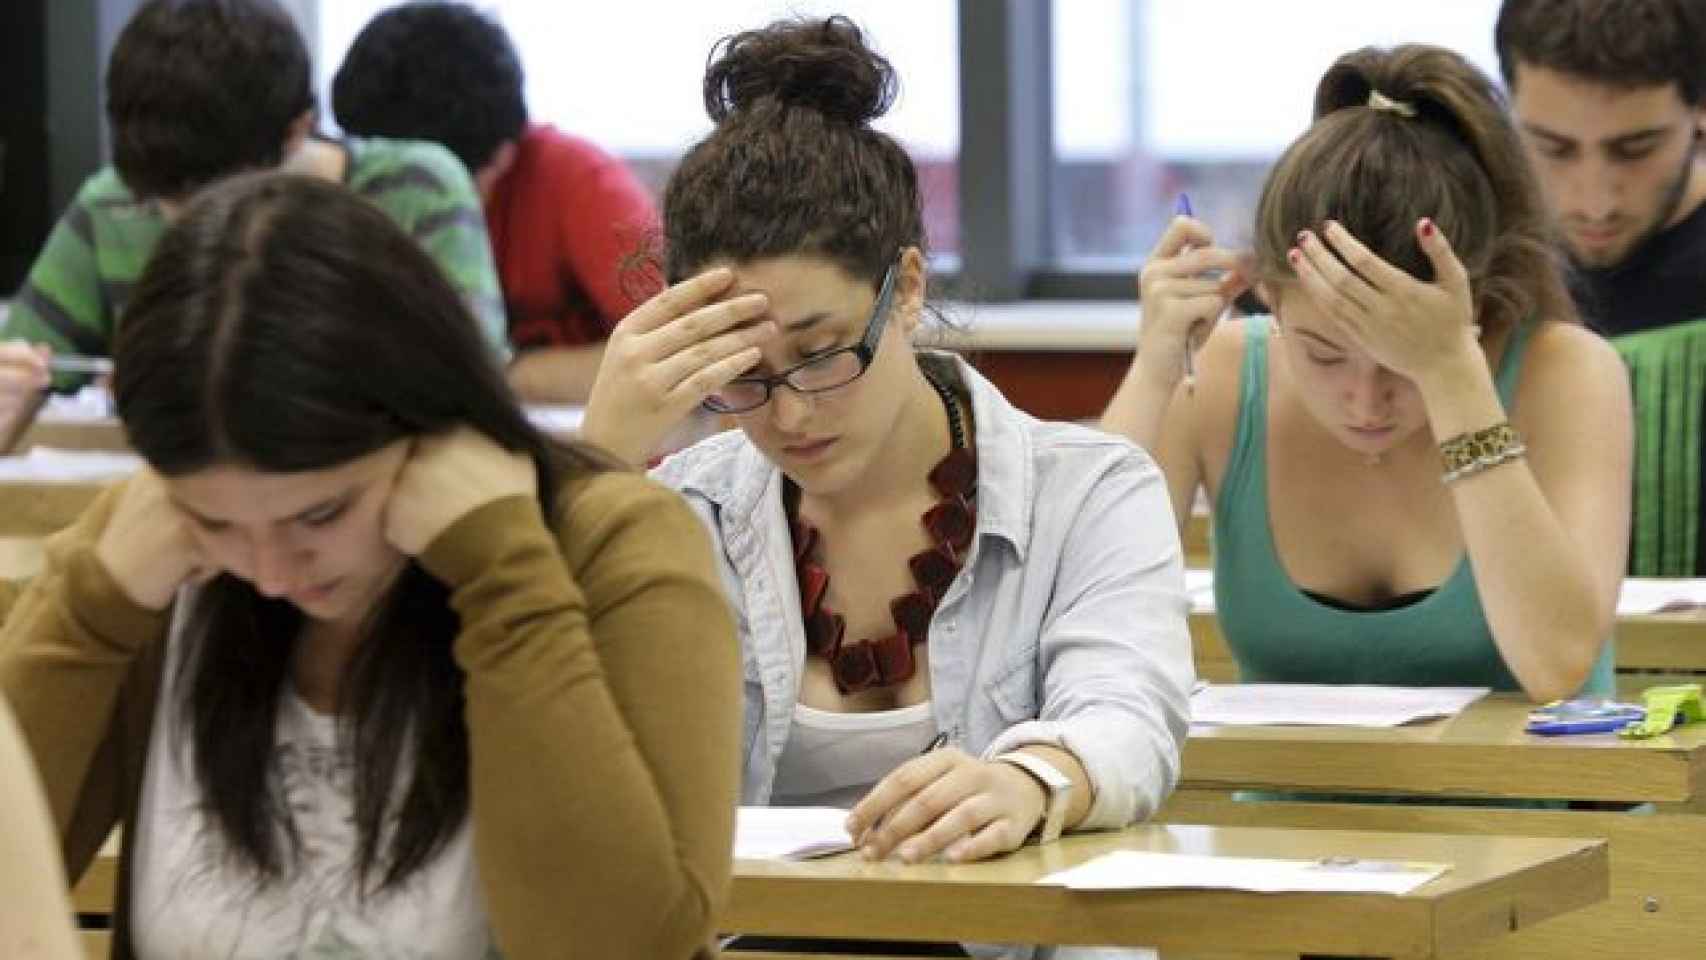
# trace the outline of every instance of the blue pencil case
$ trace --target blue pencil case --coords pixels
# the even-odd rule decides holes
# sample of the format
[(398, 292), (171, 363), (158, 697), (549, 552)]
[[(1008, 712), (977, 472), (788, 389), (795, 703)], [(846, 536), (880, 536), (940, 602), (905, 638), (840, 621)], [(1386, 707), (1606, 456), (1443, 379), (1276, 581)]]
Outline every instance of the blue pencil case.
[(1645, 709), (1642, 705), (1603, 699), (1579, 699), (1564, 701), (1555, 701), (1536, 708), (1529, 713), (1525, 732), (1541, 735), (1561, 735), (1617, 732), (1627, 725), (1645, 719)]

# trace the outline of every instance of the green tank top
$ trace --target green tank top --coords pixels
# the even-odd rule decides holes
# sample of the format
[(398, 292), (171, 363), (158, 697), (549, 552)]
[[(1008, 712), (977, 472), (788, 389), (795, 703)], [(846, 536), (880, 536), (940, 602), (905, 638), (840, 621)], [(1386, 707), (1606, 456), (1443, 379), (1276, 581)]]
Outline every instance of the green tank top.
[[(1278, 560), (1270, 524), (1266, 462), (1268, 317), (1246, 319), (1239, 413), (1233, 447), (1213, 511), (1214, 590), (1220, 626), (1245, 682), (1291, 682), (1436, 686), (1488, 686), (1498, 690), (1521, 689), (1496, 648), (1465, 553), (1449, 577), (1430, 594), (1410, 604), (1386, 610), (1350, 611), (1323, 603), (1302, 592), (1289, 578)], [(1509, 411), (1532, 325), (1524, 324), (1514, 332), (1495, 377), (1500, 400)], [(1597, 695), (1613, 694), (1612, 647), (1608, 641), (1582, 692)]]

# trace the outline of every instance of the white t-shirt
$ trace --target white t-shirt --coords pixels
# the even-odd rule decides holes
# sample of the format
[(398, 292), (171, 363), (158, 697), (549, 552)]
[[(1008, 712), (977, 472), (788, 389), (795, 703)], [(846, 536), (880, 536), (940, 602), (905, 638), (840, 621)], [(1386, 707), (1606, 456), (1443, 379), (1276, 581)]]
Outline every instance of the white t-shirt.
[(863, 798), (875, 784), (899, 766), (919, 755), (937, 735), (931, 700), (906, 707), (876, 712), (838, 712), (819, 710), (797, 702), (789, 738), (778, 761), (777, 775), (770, 802), (777, 806), (828, 806), (850, 808)]
[[(353, 815), (352, 761), (338, 746), (335, 718), (317, 713), (289, 690), (279, 708), (269, 779), (302, 840), (300, 855), (280, 881), (262, 887), (253, 871), (229, 857), (224, 836), (201, 809), (191, 753), (173, 685), (182, 645), (174, 627), (152, 733), (137, 824), (131, 878), (131, 936), (140, 960), (283, 960), (486, 960), (499, 956), (492, 942), (472, 850), (470, 826), (466, 821), (436, 857), (407, 879), (400, 890), (358, 897), (353, 867), (357, 838)], [(413, 765), (400, 763), (400, 783), (406, 783)], [(281, 829), (281, 851), (290, 849)]]

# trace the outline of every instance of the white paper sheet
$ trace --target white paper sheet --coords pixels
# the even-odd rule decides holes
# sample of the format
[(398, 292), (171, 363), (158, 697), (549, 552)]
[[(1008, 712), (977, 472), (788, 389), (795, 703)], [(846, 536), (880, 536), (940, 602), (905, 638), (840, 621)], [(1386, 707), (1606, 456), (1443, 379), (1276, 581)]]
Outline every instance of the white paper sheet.
[(1187, 568), (1185, 572), (1185, 590), (1189, 604), (1190, 612), (1213, 614), (1216, 610), (1213, 588), (1214, 575), (1212, 570)]
[(536, 428), (552, 434), (572, 433), (578, 431), (584, 419), (585, 407), (580, 405), (535, 405), (526, 407), (526, 414)]
[(115, 415), (111, 394), (106, 387), (90, 384), (73, 394), (67, 395), (51, 394), (36, 418), (40, 423), (96, 423), (113, 419)]
[(851, 849), (851, 840), (844, 828), (849, 810), (826, 807), (742, 807), (738, 809), (734, 853), (736, 859), (758, 859), (787, 860), (806, 859)]
[(1706, 578), (1680, 579), (1638, 578), (1626, 578), (1623, 582), (1617, 606), (1617, 615), (1622, 616), (1649, 614), (1664, 611), (1685, 610), (1706, 606)]
[(21, 455), (0, 457), (0, 482), (100, 482), (122, 478), (135, 472), (142, 464), (135, 454), (96, 450), (70, 450), (38, 446)]
[(1221, 725), (1296, 725), (1390, 727), (1424, 719), (1454, 716), (1490, 691), (1485, 687), (1391, 687), (1385, 686), (1252, 683), (1248, 684), (1209, 684), (1196, 691), (1191, 698), (1192, 721), (1198, 724)]
[(1114, 851), (1070, 869), (1046, 876), (1037, 883), (1087, 891), (1175, 889), (1225, 889), (1269, 893), (1292, 892), (1345, 892), (1406, 894), (1446, 872), (1449, 865), (1334, 857), (1311, 861), (1161, 853), (1142, 851)]

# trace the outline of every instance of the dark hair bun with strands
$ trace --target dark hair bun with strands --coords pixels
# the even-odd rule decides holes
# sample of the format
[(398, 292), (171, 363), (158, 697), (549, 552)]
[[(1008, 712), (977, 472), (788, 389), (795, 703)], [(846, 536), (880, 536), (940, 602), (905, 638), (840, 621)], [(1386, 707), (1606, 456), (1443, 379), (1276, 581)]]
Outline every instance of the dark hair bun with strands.
[(751, 110), (770, 100), (780, 106), (814, 110), (829, 119), (850, 124), (866, 124), (888, 112), (897, 94), (897, 76), (888, 61), (866, 45), (862, 31), (848, 18), (837, 16), (825, 19), (784, 22), (726, 37), (713, 48), (702, 88), (708, 117), (720, 124), (733, 113)]

